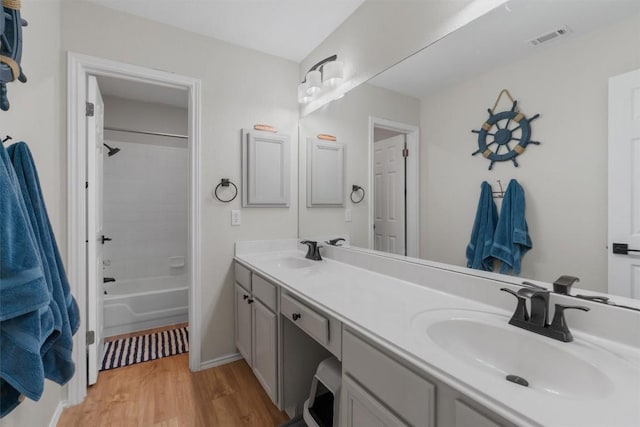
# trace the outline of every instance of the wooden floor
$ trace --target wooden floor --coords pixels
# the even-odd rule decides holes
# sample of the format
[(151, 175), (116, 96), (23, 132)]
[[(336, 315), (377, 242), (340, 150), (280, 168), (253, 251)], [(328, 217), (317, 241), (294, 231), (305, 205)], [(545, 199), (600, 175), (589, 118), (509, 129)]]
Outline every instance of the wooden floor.
[(191, 373), (188, 368), (188, 353), (116, 369), (100, 372), (97, 384), (89, 388), (85, 401), (80, 405), (65, 409), (57, 427), (147, 426), (160, 427), (194, 426), (201, 427), (220, 426), (224, 427), (245, 426), (265, 427), (278, 425), (288, 420), (287, 415), (277, 409), (261, 387), (249, 366), (242, 360), (199, 372)]

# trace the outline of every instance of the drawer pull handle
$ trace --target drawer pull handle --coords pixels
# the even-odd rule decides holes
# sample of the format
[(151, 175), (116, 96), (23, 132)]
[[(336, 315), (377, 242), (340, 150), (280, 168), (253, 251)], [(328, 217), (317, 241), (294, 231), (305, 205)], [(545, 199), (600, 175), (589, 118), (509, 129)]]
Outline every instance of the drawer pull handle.
[(251, 304), (255, 301), (253, 300), (255, 299), (249, 298), (247, 302), (249, 303), (247, 304)]
[(243, 297), (244, 300), (247, 300), (249, 296), (250, 295), (244, 294)]
[(292, 316), (293, 321), (296, 321), (301, 318), (301, 314), (299, 313), (293, 313)]

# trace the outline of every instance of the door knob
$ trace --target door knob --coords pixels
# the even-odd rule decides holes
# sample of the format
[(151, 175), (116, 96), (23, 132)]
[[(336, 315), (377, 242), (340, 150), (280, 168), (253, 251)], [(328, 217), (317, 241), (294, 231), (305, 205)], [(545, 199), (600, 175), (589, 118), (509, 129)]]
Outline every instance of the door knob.
[(102, 235), (100, 241), (101, 239), (101, 244), (102, 242), (103, 246), (106, 241), (110, 241), (113, 239), (103, 236), (105, 235)]

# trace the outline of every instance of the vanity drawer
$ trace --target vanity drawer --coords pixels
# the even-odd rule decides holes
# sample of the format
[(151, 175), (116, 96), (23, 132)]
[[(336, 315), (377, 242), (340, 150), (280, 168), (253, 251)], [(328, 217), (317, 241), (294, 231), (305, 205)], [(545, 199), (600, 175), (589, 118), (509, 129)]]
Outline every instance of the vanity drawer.
[(276, 310), (276, 302), (277, 296), (276, 287), (272, 284), (258, 275), (254, 273), (252, 280), (252, 290), (253, 296), (259, 299), (266, 306), (275, 312)]
[(407, 422), (410, 426), (435, 427), (435, 385), (362, 340), (346, 329), (343, 333), (343, 358), (342, 363), (343, 371), (352, 377), (374, 396)]
[(281, 303), (281, 313), (322, 345), (326, 347), (329, 341), (329, 319), (303, 304), (285, 293), (283, 293)]
[(247, 290), (251, 292), (252, 289), (251, 284), (251, 271), (242, 265), (236, 262), (234, 266), (235, 280), (238, 283)]

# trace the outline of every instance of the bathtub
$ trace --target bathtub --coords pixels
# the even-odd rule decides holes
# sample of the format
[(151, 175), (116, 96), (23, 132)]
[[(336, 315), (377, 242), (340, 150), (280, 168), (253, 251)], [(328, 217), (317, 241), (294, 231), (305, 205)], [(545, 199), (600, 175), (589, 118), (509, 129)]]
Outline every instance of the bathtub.
[(180, 323), (188, 322), (188, 289), (186, 276), (167, 276), (118, 281), (104, 284), (105, 293), (104, 297), (104, 336), (106, 337)]

